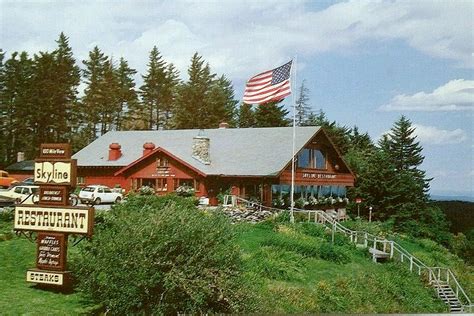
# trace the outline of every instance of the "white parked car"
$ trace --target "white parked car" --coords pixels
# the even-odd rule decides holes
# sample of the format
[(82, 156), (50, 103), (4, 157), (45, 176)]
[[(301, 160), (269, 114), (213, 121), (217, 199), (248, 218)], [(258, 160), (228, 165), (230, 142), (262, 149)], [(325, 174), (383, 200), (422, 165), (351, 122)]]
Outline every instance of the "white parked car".
[(11, 199), (15, 201), (15, 203), (19, 203), (32, 204), (34, 203), (33, 197), (38, 194), (39, 186), (31, 185), (16, 185), (18, 186), (13, 186), (6, 190), (0, 191), (0, 197)]
[(83, 188), (79, 193), (79, 200), (84, 204), (92, 204), (92, 203), (97, 205), (103, 203), (117, 203), (121, 201), (123, 197), (122, 193), (114, 192), (108, 187), (101, 185), (91, 185)]

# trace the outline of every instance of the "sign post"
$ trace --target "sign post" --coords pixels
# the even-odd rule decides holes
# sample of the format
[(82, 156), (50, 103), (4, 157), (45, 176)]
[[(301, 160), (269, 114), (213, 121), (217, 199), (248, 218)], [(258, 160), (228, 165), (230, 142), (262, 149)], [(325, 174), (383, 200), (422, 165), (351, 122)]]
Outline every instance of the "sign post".
[(355, 201), (357, 205), (357, 210), (358, 214), (357, 218), (360, 218), (360, 205), (362, 201), (363, 200), (359, 197), (358, 196), (355, 200)]
[(71, 149), (70, 144), (41, 144), (39, 158), (35, 160), (34, 177), (35, 184), (39, 185), (39, 200), (38, 205), (29, 205), (23, 204), (15, 207), (14, 230), (18, 232), (28, 231), (37, 233), (36, 241), (37, 245), (36, 268), (27, 270), (26, 281), (34, 283), (64, 287), (70, 287), (70, 273), (67, 269), (67, 250), (69, 234), (82, 235), (90, 237), (93, 233), (94, 217), (94, 208), (74, 207), (69, 206), (69, 194), (76, 184), (76, 160), (71, 159)]

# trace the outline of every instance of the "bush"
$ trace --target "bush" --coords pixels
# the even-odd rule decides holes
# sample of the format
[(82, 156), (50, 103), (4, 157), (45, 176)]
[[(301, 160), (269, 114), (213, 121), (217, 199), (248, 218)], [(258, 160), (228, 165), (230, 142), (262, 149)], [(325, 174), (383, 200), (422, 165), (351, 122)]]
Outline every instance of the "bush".
[(326, 260), (341, 264), (350, 262), (350, 258), (349, 254), (345, 251), (345, 249), (339, 246), (334, 245), (327, 243), (323, 243), (319, 245), (318, 253), (320, 257), (320, 258)]
[(4, 211), (0, 211), (0, 222), (13, 222), (14, 218), (14, 208), (12, 207), (6, 207), (2, 210)]
[(299, 231), (304, 234), (313, 237), (324, 237), (325, 235), (325, 230), (324, 226), (315, 224), (313, 223), (306, 222), (302, 223), (297, 226)]
[(288, 235), (276, 235), (262, 242), (262, 246), (270, 246), (281, 249), (294, 252), (303, 256), (308, 257), (318, 257), (318, 248), (314, 240), (308, 240), (297, 237), (293, 237)]
[(249, 269), (258, 275), (271, 279), (278, 280), (289, 280), (297, 278), (300, 274), (304, 273), (303, 269), (303, 256), (293, 252), (280, 250), (280, 249), (267, 246), (262, 246), (248, 260)]
[(131, 196), (128, 201), (114, 208), (103, 229), (98, 230), (91, 242), (82, 244), (74, 265), (80, 289), (94, 300), (102, 303), (114, 314), (159, 314), (229, 312), (242, 312), (244, 307), (252, 306), (246, 280), (242, 276), (239, 250), (234, 241), (234, 235), (232, 227), (226, 218), (218, 214), (206, 214), (196, 209), (191, 200), (177, 197)]

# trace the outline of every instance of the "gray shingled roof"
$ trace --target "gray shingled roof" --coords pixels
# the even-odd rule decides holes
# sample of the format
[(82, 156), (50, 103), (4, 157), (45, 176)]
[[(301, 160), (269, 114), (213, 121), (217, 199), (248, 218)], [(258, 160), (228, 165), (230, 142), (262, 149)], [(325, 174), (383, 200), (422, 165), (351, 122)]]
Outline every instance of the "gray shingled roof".
[[(151, 142), (167, 151), (208, 175), (269, 176), (278, 174), (292, 158), (292, 127), (277, 127), (275, 128), (249, 128), (233, 129), (177, 130), (141, 131), (121, 131), (109, 132), (100, 137), (72, 157), (77, 160), (79, 167), (90, 166), (127, 166), (142, 156), (144, 142)], [(211, 163), (207, 166), (192, 157), (192, 150), (193, 138), (199, 134), (210, 138), (210, 155)], [(297, 127), (296, 136), (296, 151), (300, 150), (320, 128), (312, 126), (310, 127)], [(108, 161), (108, 155), (109, 145), (115, 142), (121, 145), (122, 155), (117, 161)]]

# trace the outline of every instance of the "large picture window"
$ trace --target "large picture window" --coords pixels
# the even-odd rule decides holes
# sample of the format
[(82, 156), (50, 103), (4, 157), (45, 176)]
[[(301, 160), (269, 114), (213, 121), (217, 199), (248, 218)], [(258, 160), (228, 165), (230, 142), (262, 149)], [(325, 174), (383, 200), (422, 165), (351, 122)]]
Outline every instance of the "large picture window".
[(298, 155), (297, 160), (297, 164), (298, 168), (321, 169), (326, 169), (326, 153), (319, 149), (312, 149), (304, 148)]

